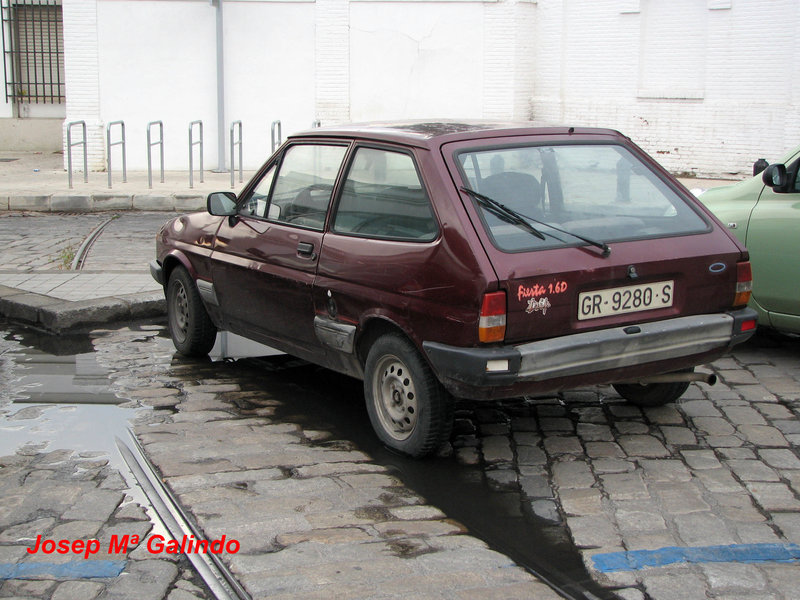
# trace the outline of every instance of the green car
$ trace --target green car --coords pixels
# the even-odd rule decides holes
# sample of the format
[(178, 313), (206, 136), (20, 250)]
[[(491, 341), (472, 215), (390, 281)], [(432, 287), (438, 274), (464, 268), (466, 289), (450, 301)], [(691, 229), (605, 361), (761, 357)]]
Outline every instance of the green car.
[(701, 195), (700, 199), (746, 246), (750, 252), (753, 275), (753, 292), (749, 305), (759, 312), (759, 324), (784, 332), (800, 334), (800, 146), (785, 155), (778, 163), (769, 165), (762, 173), (734, 185), (710, 189)]

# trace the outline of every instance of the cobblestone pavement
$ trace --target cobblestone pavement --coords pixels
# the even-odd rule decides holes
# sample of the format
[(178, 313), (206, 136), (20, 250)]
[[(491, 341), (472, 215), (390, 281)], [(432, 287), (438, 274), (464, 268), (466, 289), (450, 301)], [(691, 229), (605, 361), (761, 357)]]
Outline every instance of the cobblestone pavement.
[[(76, 214), (56, 214), (25, 212), (0, 213), (0, 242), (3, 248), (0, 269), (0, 284), (10, 287), (71, 301), (108, 297), (117, 295), (159, 291), (160, 287), (149, 274), (148, 261), (155, 256), (155, 235), (163, 223), (176, 214), (167, 212), (135, 212)], [(74, 257), (90, 234), (103, 225), (102, 232), (89, 247), (80, 271), (70, 269)]]
[[(38, 598), (58, 600), (132, 599), (202, 600), (213, 598), (184, 555), (153, 555), (140, 545), (123, 546), (122, 539), (125, 535), (144, 537), (153, 532), (153, 524), (145, 509), (148, 505), (141, 492), (134, 488), (131, 473), (110, 462), (108, 450), (99, 450), (103, 445), (113, 447), (113, 432), (105, 431), (105, 422), (81, 422), (81, 415), (90, 418), (99, 408), (124, 413), (116, 407), (92, 407), (74, 416), (80, 405), (55, 407), (40, 403), (13, 405), (14, 400), (24, 400), (40, 390), (41, 383), (29, 381), (29, 365), (41, 357), (23, 346), (18, 336), (10, 335), (0, 341), (0, 448), (6, 448), (11, 440), (25, 438), (18, 433), (25, 429), (32, 440), (0, 459), (0, 598)], [(96, 389), (111, 384), (91, 366), (78, 369), (75, 380), (85, 394), (79, 401), (96, 400)], [(97, 552), (92, 554), (44, 552), (46, 541), (98, 539)], [(65, 368), (76, 359), (68, 356), (64, 360), (44, 355), (49, 378), (57, 380), (65, 396), (73, 386)], [(84, 443), (65, 442), (63, 429), (76, 428), (75, 437), (89, 439)], [(111, 546), (112, 540), (118, 541), (119, 547)], [(32, 555), (27, 548), (40, 550)], [(131, 494), (145, 500), (137, 502)]]
[(2, 272), (29, 273), (47, 271), (68, 271), (73, 257), (89, 234), (96, 228), (108, 221), (101, 234), (94, 243), (82, 270), (89, 272), (124, 272), (137, 271), (148, 273), (148, 258), (155, 257), (155, 236), (162, 224), (179, 213), (165, 212), (121, 212), (74, 214), (23, 212), (0, 212), (0, 244), (2, 248)]
[(721, 380), (716, 386), (692, 385), (679, 403), (645, 410), (622, 403), (611, 388), (602, 387), (565, 393), (561, 399), (507, 407), (488, 417), (477, 407), (460, 427), (474, 433), (456, 441), (458, 459), (484, 465), (486, 476), (500, 485), (519, 487), (530, 503), (531, 510), (543, 518), (564, 522), (595, 580), (627, 599), (737, 598), (782, 599), (797, 598), (800, 569), (798, 550), (788, 563), (711, 562), (717, 558), (657, 568), (603, 572), (594, 559), (603, 554), (670, 548), (707, 547), (737, 548), (746, 553), (765, 548), (761, 544), (799, 544), (800, 536), (800, 461), (797, 450), (800, 434), (800, 346), (796, 339), (760, 337), (710, 366)]
[(171, 341), (124, 329), (96, 339), (98, 360), (109, 367), (118, 395), (159, 409), (147, 425), (135, 428), (151, 460), (209, 538), (233, 537), (241, 543), (241, 551), (225, 557), (235, 575), (255, 598), (558, 598), (547, 586), (466, 532), (461, 524), (452, 521), (347, 440), (330, 439), (330, 434), (273, 418), (277, 406), (303, 391), (277, 377), (265, 377), (269, 385), (222, 363), (204, 363), (172, 359)]
[(31, 213), (16, 213), (0, 212), (0, 247), (2, 247), (2, 262), (0, 269), (13, 272), (28, 272), (44, 270), (62, 270), (68, 268), (74, 254), (91, 231), (109, 217), (102, 214), (90, 214), (82, 215), (77, 219), (75, 215), (63, 214)]
[[(237, 539), (241, 550), (223, 557), (254, 598), (558, 598), (550, 588), (502, 554), (493, 551), (407, 487), (387, 470), (346, 440), (330, 439), (330, 433), (271, 418), (279, 402), (273, 397), (297, 394), (295, 386), (270, 379), (271, 391), (249, 388), (236, 364), (184, 361), (173, 357), (172, 343), (160, 336), (161, 327), (95, 332), (96, 363), (108, 371), (113, 391), (131, 407), (153, 407), (142, 412), (135, 430), (162, 476), (210, 539)], [(190, 582), (175, 564), (155, 559), (141, 547), (129, 554), (125, 573), (116, 579), (75, 581), (71, 585), (92, 583), (101, 598), (163, 598), (182, 600), (202, 596), (186, 588)], [(60, 482), (49, 493), (62, 498), (60, 507), (7, 515), (6, 525), (26, 531), (28, 536), (14, 535), (1, 547), (12, 563), (25, 556), (24, 546), (38, 529), (55, 536), (49, 525), (35, 520), (45, 514), (72, 527), (72, 513), (63, 514), (74, 496), (59, 495)], [(116, 532), (143, 535), (148, 527), (109, 515), (105, 524)], [(35, 583), (40, 587), (24, 591), (26, 597), (57, 598), (52, 584)], [(18, 457), (5, 457), (0, 479), (9, 480)], [(17, 594), (18, 579), (0, 586), (0, 597)], [(99, 478), (94, 478), (84, 492), (94, 498)], [(66, 479), (74, 477), (75, 468), (64, 464)]]
[[(760, 336), (709, 367), (721, 380), (716, 386), (693, 385), (679, 403), (645, 410), (624, 404), (608, 387), (587, 388), (555, 397), (486, 404), (459, 403), (453, 444), (433, 463), (466, 469), (534, 521), (562, 529), (596, 583), (625, 600), (664, 600), (689, 598), (786, 600), (797, 597), (798, 557), (750, 563), (755, 551), (800, 545), (800, 344), (795, 339)], [(94, 332), (96, 362), (109, 372), (113, 391), (132, 407), (153, 407), (134, 428), (150, 459), (209, 538), (237, 538), (242, 549), (224, 559), (254, 598), (548, 598), (556, 595), (506, 556), (493, 551), (452, 518), (449, 507), (472, 502), (471, 496), (456, 497), (436, 506), (403, 482), (404, 474), (375, 457), (369, 431), (353, 436), (345, 430), (363, 402), (349, 380), (288, 360), (201, 362), (178, 358), (159, 326)], [(637, 565), (632, 551), (697, 548), (693, 563), (668, 561), (662, 566)], [(8, 581), (0, 589), (0, 596), (54, 598), (55, 585), (112, 584), (134, 578), (51, 582), (48, 590), (19, 592), (17, 586), (43, 583)], [(184, 567), (171, 562), (164, 594), (202, 594), (178, 586), (192, 584)], [(20, 515), (2, 525), (36, 532), (36, 518), (66, 519), (41, 513)], [(138, 521), (116, 516), (106, 521), (129, 533)], [(0, 551), (15, 561), (18, 543), (0, 541)], [(623, 571), (604, 568), (607, 557), (625, 557)], [(15, 462), (0, 470), (0, 484), (6, 484)], [(39, 452), (33, 460), (45, 465), (54, 460)], [(90, 480), (99, 485), (107, 476), (99, 473)], [(142, 565), (161, 563), (148, 554)]]
[(148, 262), (155, 258), (155, 238), (162, 225), (179, 213), (163, 212), (120, 212), (106, 227), (92, 246), (87, 259), (83, 266), (82, 271), (143, 271), (149, 273)]

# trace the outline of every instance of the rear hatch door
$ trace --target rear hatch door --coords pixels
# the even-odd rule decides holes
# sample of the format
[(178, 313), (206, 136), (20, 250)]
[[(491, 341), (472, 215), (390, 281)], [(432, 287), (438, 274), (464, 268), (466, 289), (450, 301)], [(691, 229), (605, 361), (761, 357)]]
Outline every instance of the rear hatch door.
[(703, 208), (646, 155), (619, 134), (585, 134), (572, 136), (523, 136), (447, 144), (442, 149), (466, 209), (498, 277), (498, 288), (507, 292), (506, 343), (519, 343), (608, 327), (624, 326), (674, 317), (723, 311), (732, 305), (737, 279), (737, 262), (743, 259), (742, 250)]

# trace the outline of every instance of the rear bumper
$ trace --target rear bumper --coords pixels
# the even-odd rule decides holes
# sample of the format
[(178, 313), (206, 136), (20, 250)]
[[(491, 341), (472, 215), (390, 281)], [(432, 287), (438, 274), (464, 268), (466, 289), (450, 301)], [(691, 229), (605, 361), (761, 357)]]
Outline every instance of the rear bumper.
[(574, 387), (591, 383), (610, 382), (625, 379), (626, 370), (635, 371), (635, 375), (657, 374), (686, 367), (689, 357), (703, 357), (697, 364), (716, 354), (720, 355), (732, 346), (751, 338), (755, 328), (742, 332), (742, 323), (756, 319), (756, 312), (748, 308), (726, 313), (692, 316), (571, 335), (512, 346), (485, 348), (464, 348), (424, 341), (423, 347), (430, 362), (442, 383), (455, 395), (478, 398), (509, 397), (533, 392)]

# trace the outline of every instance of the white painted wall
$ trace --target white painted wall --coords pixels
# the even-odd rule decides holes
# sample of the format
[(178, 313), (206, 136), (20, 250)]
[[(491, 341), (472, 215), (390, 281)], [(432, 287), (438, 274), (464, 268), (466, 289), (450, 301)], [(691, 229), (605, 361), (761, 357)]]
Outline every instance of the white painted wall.
[[(433, 2), (388, 2), (380, 0), (332, 0), (300, 1), (224, 0), (226, 163), (228, 159), (229, 124), (235, 120), (243, 121), (244, 168), (256, 168), (270, 154), (270, 123), (281, 120), (283, 136), (310, 127), (317, 118), (326, 124), (346, 121), (427, 117), (452, 118), (527, 118), (533, 79), (530, 69), (505, 68), (513, 64), (528, 66), (534, 53), (524, 24), (532, 24), (534, 4), (515, 0), (488, 4), (473, 0)], [(206, 166), (217, 166), (217, 153), (215, 8), (206, 0), (63, 0), (73, 8), (64, 12), (68, 70), (68, 120), (85, 119), (90, 127), (91, 169), (104, 169), (106, 124), (121, 119), (126, 123), (129, 169), (146, 168), (146, 124), (159, 119), (164, 123), (165, 160), (167, 169), (188, 168), (188, 123), (195, 119), (204, 120)], [(158, 150), (153, 148), (153, 165), (158, 163)], [(118, 162), (119, 148), (113, 149), (113, 158)], [(518, 46), (526, 49), (516, 60)]]
[[(745, 174), (757, 157), (775, 158), (800, 140), (800, 67), (794, 57), (800, 44), (800, 2), (793, 0), (459, 0), (224, 0), (226, 148), (230, 121), (242, 120), (245, 169), (257, 167), (269, 152), (270, 122), (281, 119), (284, 137), (321, 119), (324, 124), (348, 121), (419, 118), (489, 118), (614, 127), (628, 134), (673, 171), (704, 175)], [(116, 119), (126, 120), (131, 170), (146, 167), (145, 125), (152, 120), (164, 120), (167, 169), (188, 168), (188, 123), (201, 118), (205, 126), (207, 167), (217, 165), (215, 41), (215, 7), (207, 0), (64, 0), (65, 40), (67, 51), (67, 120), (86, 119), (90, 126), (92, 168), (103, 168), (105, 124)]]
[(315, 56), (314, 52), (315, 4), (308, 2), (227, 2), (225, 4), (226, 113), (228, 122), (241, 119), (243, 127), (243, 148), (245, 168), (255, 168), (261, 165), (271, 153), (270, 126), (273, 121), (280, 120), (284, 138), (288, 133), (310, 128), (315, 118)]
[(482, 117), (483, 108), (483, 5), (479, 3), (363, 2), (351, 2), (350, 12), (351, 118), (355, 121), (377, 120), (391, 118), (428, 118), (435, 117), (468, 118)]
[[(146, 168), (147, 136), (147, 123), (161, 120), (164, 124), (164, 146), (165, 162), (169, 167), (181, 165), (188, 170), (188, 126), (190, 121), (200, 119), (204, 121), (204, 134), (213, 140), (216, 133), (215, 37), (214, 8), (207, 2), (176, 2), (152, 0), (99, 0), (97, 4), (97, 20), (99, 55), (97, 76), (100, 90), (99, 119), (105, 125), (116, 120), (125, 120), (128, 167), (134, 169)], [(159, 163), (159, 150), (154, 147), (152, 153), (154, 171)], [(151, 131), (151, 141), (158, 141), (158, 127), (154, 125)], [(112, 160), (119, 164), (119, 154), (112, 154)], [(68, 105), (73, 100), (68, 92)], [(113, 140), (119, 139), (115, 130)]]
[[(90, 128), (90, 169), (101, 170), (105, 167), (105, 140), (107, 123), (120, 120), (125, 121), (128, 169), (145, 169), (147, 164), (147, 127), (149, 122), (163, 122), (166, 169), (188, 170), (189, 152), (189, 123), (195, 120), (203, 120), (205, 150), (204, 161), (207, 169), (218, 167), (217, 141), (216, 10), (207, 0), (65, 0), (65, 44), (67, 48), (68, 120), (86, 120)], [(310, 127), (314, 117), (314, 3), (307, 2), (224, 1), (225, 112), (225, 161), (229, 163), (230, 124), (241, 120), (245, 170), (260, 166), (270, 151), (270, 123), (281, 118), (283, 133)], [(151, 151), (154, 172), (159, 166), (159, 148), (154, 146)], [(95, 62), (84, 57), (92, 53), (91, 37), (96, 36)], [(159, 137), (159, 127), (153, 124), (150, 138), (154, 143)], [(113, 148), (111, 159), (119, 164), (120, 148)], [(95, 27), (86, 14), (96, 15)], [(115, 128), (112, 141), (120, 136)], [(76, 10), (67, 11), (67, 3)]]
[[(166, 169), (188, 169), (189, 122), (203, 120), (206, 168), (218, 167), (217, 139), (216, 9), (207, 1), (121, 0), (101, 0), (97, 3), (100, 56), (98, 76), (101, 90), (100, 116), (104, 123), (122, 119), (126, 123), (129, 169), (146, 167), (147, 123), (154, 121), (163, 121)], [(270, 151), (270, 122), (281, 118), (283, 131), (309, 127), (314, 117), (314, 74), (313, 64), (314, 36), (313, 3), (236, 2), (228, 0), (224, 4), (225, 112), (225, 160), (229, 162), (230, 124), (242, 120), (242, 144), (246, 169), (253, 169), (263, 161)], [(158, 138), (156, 126), (152, 126), (151, 141)], [(154, 166), (159, 154), (155, 146), (152, 151)]]

